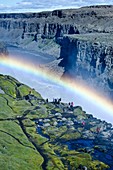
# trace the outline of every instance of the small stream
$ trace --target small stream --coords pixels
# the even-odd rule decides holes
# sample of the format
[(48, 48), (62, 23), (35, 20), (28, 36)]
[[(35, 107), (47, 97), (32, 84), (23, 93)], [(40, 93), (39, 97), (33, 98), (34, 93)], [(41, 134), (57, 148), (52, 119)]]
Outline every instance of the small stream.
[(68, 146), (69, 151), (70, 150), (76, 150), (82, 148), (87, 148), (85, 147), (92, 148), (94, 145), (94, 141), (89, 139), (79, 139), (75, 140), (71, 140), (64, 143)]
[(37, 127), (36, 131), (43, 137), (48, 138), (46, 139), (50, 140), (50, 136), (46, 134), (43, 133), (41, 127)]

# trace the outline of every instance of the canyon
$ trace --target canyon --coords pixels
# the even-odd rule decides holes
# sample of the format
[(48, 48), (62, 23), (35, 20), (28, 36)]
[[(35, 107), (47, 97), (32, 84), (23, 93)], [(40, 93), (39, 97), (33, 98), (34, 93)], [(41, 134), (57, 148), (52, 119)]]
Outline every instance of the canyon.
[(46, 65), (48, 69), (55, 70), (57, 73), (60, 69), (62, 72), (62, 77), (68, 76), (77, 79), (78, 81), (82, 79), (84, 81), (95, 88), (97, 87), (103, 92), (113, 98), (113, 58), (113, 47), (112, 43), (113, 37), (113, 6), (109, 5), (105, 5), (103, 6), (97, 6), (83, 7), (78, 9), (58, 10), (45, 12), (35, 13), (26, 13), (4, 14), (0, 14), (0, 37), (1, 41), (24, 48), (45, 54), (52, 55), (56, 57), (55, 61)]
[[(77, 100), (82, 100), (76, 95), (76, 104), (71, 108), (68, 102), (63, 102), (57, 103), (53, 101), (46, 100), (41, 96), (39, 91), (33, 86), (30, 87), (22, 82), (14, 78), (9, 75), (10, 67), (0, 62), (1, 66), (0, 70), (6, 70), (8, 75), (4, 75), (0, 71), (0, 145), (1, 143), (0, 152), (1, 157), (0, 162), (0, 166), (3, 170), (14, 169), (18, 170), (23, 169), (45, 170), (56, 169), (64, 170), (71, 169), (102, 170), (106, 169), (113, 170), (113, 127), (111, 123), (106, 122), (108, 117), (112, 119), (112, 113), (109, 114), (108, 107), (102, 103), (102, 107), (107, 108), (106, 115), (98, 109), (97, 112), (95, 105), (92, 110), (97, 113), (97, 115), (101, 114), (101, 119), (104, 114), (104, 120), (100, 120), (100, 118), (96, 118), (90, 113), (84, 110), (83, 105), (77, 105)], [(4, 57), (4, 54), (7, 57), (15, 56), (14, 60), (20, 61), (23, 57), (26, 64), (30, 62), (36, 66), (39, 64), (46, 71), (55, 72), (58, 77), (62, 79), (68, 78), (86, 84), (90, 89), (90, 86), (99, 91), (113, 99), (113, 6), (103, 6), (95, 6), (85, 7), (77, 9), (59, 10), (35, 13), (0, 14), (0, 58)], [(29, 78), (23, 69), (17, 72), (22, 79), (22, 70), (26, 79), (38, 88), (46, 86), (43, 91), (45, 95), (49, 90), (54, 91), (54, 96), (50, 95), (52, 100), (55, 95), (55, 90), (60, 87), (54, 83), (50, 86), (49, 82), (41, 84), (39, 79), (29, 72)], [(16, 69), (13, 64), (12, 72), (16, 75)], [(66, 90), (63, 86), (61, 96)], [(85, 105), (87, 105), (87, 100), (83, 98)], [(70, 101), (70, 95), (66, 96)], [(91, 103), (88, 100), (88, 107)]]

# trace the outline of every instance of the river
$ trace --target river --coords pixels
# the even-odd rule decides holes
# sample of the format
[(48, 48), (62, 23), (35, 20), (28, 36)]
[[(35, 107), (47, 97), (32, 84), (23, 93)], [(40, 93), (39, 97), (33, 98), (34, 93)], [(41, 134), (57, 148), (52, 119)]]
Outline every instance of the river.
[[(62, 98), (62, 101), (65, 102), (74, 102), (74, 105), (79, 106), (77, 105), (82, 106), (83, 110), (88, 111), (86, 112), (94, 115), (94, 116), (103, 120), (105, 120), (112, 123), (113, 125), (113, 116), (109, 115), (108, 114), (107, 112), (102, 109), (102, 110), (94, 105), (90, 103), (86, 100), (77, 94), (74, 93), (68, 89), (47, 79), (42, 78), (41, 76), (37, 76), (30, 73), (28, 73), (23, 70), (19, 70), (15, 68), (6, 67), (0, 63), (0, 73), (13, 76), (21, 82), (28, 85), (38, 91), (42, 96), (42, 97), (47, 98), (51, 101), (54, 98)], [(26, 61), (30, 63), (35, 66), (38, 65), (42, 64), (46, 64), (50, 62), (55, 60), (55, 56), (45, 55), (44, 54), (32, 51), (29, 51), (25, 49), (19, 48), (14, 46), (8, 45), (8, 50), (9, 54), (8, 57), (13, 59), (13, 58), (17, 60), (23, 60), (23, 63), (24, 61), (26, 65)]]

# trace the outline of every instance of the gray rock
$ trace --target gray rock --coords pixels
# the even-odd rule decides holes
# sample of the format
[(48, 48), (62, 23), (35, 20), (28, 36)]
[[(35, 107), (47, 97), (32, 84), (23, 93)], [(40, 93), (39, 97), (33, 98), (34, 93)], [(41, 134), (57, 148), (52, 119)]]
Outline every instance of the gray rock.
[(56, 121), (52, 124), (55, 126), (58, 124)]
[(1, 88), (0, 90), (0, 94), (5, 94), (5, 93)]
[(103, 131), (102, 133), (101, 131), (101, 135), (105, 138), (110, 138), (112, 134), (108, 131)]
[(83, 166), (83, 170), (87, 170), (89, 169), (85, 166)]
[(74, 122), (72, 121), (68, 121), (67, 124), (69, 126), (74, 125)]
[(62, 117), (62, 114), (60, 113), (55, 113), (55, 116)]
[(50, 119), (44, 119), (43, 122), (50, 122)]
[(63, 116), (62, 121), (66, 121), (68, 120), (64, 117)]
[(46, 123), (42, 126), (45, 127), (49, 127), (50, 125), (50, 123)]
[(42, 122), (43, 120), (44, 119), (39, 119), (39, 122)]

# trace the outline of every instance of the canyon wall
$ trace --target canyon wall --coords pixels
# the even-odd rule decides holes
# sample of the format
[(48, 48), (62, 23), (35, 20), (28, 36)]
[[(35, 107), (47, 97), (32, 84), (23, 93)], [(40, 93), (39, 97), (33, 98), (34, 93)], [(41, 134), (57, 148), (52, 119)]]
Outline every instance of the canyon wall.
[(48, 38), (50, 39), (55, 37), (56, 38), (60, 36), (63, 36), (63, 34), (71, 34), (92, 33), (103, 33), (101, 32), (108, 33), (112, 33), (113, 31), (113, 6), (108, 5), (110, 6), (104, 5), (106, 6), (95, 6), (85, 7), (77, 9), (57, 10), (48, 12), (32, 13), (25, 13), (5, 14), (0, 14), (0, 39), (4, 39), (7, 41), (11, 41), (15, 42), (19, 44), (23, 39), (30, 38), (34, 41), (38, 41), (39, 37), (44, 38)]
[(113, 46), (112, 41), (113, 43), (113, 38), (112, 34), (105, 34), (101, 33), (103, 34), (90, 34), (80, 35), (66, 36), (63, 38), (59, 38), (58, 42), (61, 46), (61, 51), (59, 59), (62, 61), (59, 64), (60, 67), (64, 67), (64, 72), (63, 77), (67, 76), (70, 77), (77, 79), (81, 79), (85, 81), (89, 85), (91, 85), (96, 88), (97, 87), (108, 93), (112, 98), (113, 96)]
[(39, 51), (53, 55), (57, 57), (60, 55), (61, 63), (60, 61), (59, 66), (64, 68), (64, 74), (63, 76), (67, 75), (71, 76), (75, 78), (81, 78), (92, 84), (108, 91), (112, 96), (113, 86), (113, 47), (112, 43), (113, 41), (112, 37), (113, 33), (113, 6), (103, 5), (105, 6), (95, 6), (85, 7), (77, 9), (59, 10), (45, 12), (35, 13), (28, 13), (6, 14), (0, 14), (0, 39), (4, 41), (15, 45), (15, 44), (25, 48)]
[(56, 38), (63, 35), (64, 34), (74, 34), (79, 33), (78, 29), (77, 29), (75, 24), (73, 24), (66, 22), (62, 23), (62, 19), (58, 18), (60, 17), (58, 16), (55, 17), (52, 13), (53, 12), (47, 12), (43, 13), (39, 13), (21, 14), (0, 14), (0, 33), (5, 33), (4, 34), (4, 37), (3, 36), (3, 34), (0, 35), (0, 38), (3, 38), (2, 37), (6, 39), (7, 41), (10, 40), (19, 43), (19, 40), (29, 38), (33, 39), (31, 40), (33, 41), (38, 41), (38, 38), (48, 38), (50, 39), (55, 37)]

